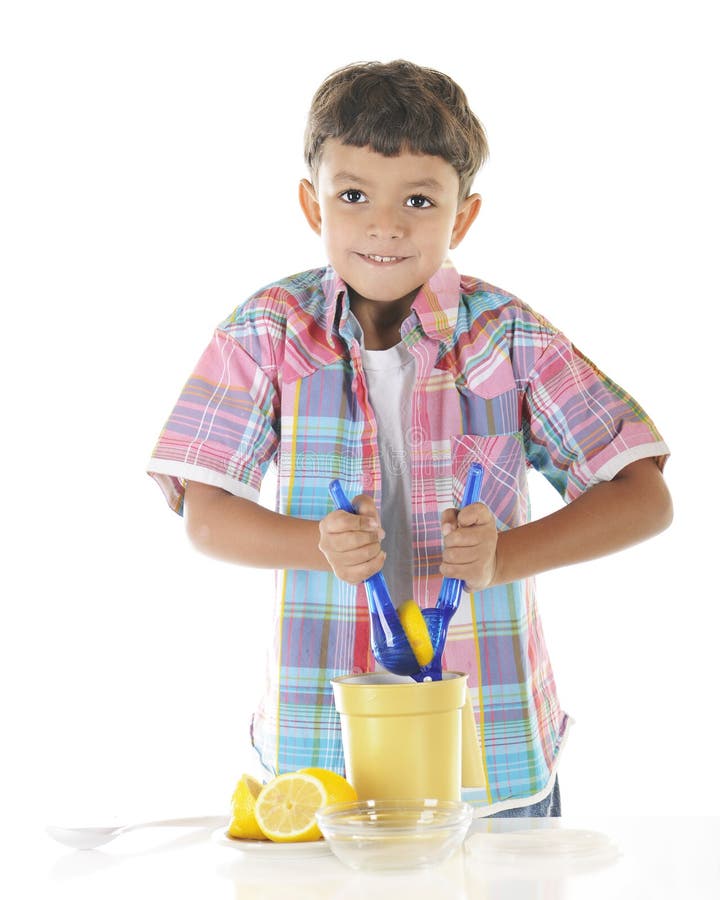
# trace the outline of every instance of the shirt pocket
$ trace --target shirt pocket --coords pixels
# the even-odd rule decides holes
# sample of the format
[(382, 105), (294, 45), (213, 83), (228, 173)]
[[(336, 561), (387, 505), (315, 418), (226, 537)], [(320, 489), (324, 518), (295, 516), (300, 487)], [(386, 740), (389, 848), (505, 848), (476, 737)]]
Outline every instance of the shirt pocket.
[(486, 436), (470, 434), (454, 435), (451, 441), (453, 496), (456, 506), (460, 504), (470, 465), (474, 462), (480, 462), (485, 469), (480, 499), (492, 512), (496, 520), (498, 530), (506, 530), (526, 523), (528, 519), (527, 469), (522, 432)]

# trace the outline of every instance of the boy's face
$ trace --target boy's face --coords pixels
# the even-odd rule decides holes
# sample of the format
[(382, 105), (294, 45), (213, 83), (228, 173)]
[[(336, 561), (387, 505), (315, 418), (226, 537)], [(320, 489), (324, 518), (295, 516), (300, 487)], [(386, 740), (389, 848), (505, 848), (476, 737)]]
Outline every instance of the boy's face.
[(398, 157), (387, 157), (368, 148), (345, 145), (334, 138), (324, 143), (315, 186), (305, 179), (300, 184), (300, 202), (311, 228), (323, 238), (329, 262), (351, 290), (364, 299), (384, 303), (410, 298), (440, 267), (450, 249), (458, 245), (474, 220), (480, 208), (480, 198), (476, 193), (458, 204), (459, 178), (452, 166), (440, 157), (403, 152)]

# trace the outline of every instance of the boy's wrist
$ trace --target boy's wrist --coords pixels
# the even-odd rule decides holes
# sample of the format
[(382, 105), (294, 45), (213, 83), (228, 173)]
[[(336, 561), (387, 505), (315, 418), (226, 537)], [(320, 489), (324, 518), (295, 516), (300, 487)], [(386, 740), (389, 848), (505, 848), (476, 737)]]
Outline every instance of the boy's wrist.
[(494, 587), (505, 583), (503, 577), (502, 554), (503, 532), (498, 532), (494, 558), (494, 565), (493, 572), (487, 587)]

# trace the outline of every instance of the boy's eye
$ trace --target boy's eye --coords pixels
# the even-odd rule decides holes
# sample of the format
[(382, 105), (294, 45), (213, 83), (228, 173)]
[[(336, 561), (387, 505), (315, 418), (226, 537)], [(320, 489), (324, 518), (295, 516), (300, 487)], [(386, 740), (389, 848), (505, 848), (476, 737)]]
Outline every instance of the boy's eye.
[(361, 191), (354, 189), (350, 189), (341, 193), (340, 196), (344, 201), (352, 204), (356, 204), (362, 202), (366, 202), (365, 195)]
[(432, 202), (427, 198), (421, 195), (413, 195), (406, 200), (406, 205), (417, 209), (428, 208), (432, 206)]

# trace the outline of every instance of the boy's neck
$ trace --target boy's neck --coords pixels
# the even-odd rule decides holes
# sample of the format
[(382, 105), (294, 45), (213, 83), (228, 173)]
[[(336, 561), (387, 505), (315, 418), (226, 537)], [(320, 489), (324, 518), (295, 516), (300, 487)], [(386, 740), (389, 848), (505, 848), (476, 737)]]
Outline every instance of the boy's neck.
[(419, 288), (411, 293), (397, 300), (385, 302), (366, 299), (349, 288), (350, 307), (363, 331), (365, 350), (383, 350), (391, 348), (400, 342), (400, 326), (410, 312), (411, 307)]

